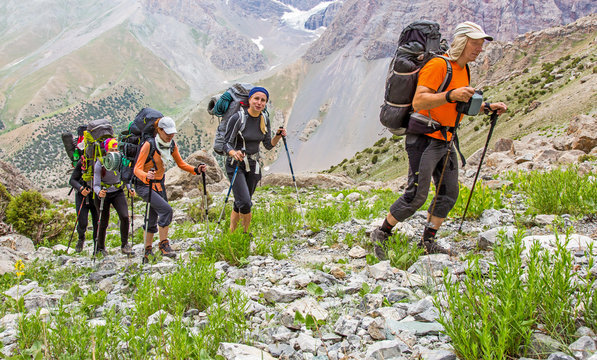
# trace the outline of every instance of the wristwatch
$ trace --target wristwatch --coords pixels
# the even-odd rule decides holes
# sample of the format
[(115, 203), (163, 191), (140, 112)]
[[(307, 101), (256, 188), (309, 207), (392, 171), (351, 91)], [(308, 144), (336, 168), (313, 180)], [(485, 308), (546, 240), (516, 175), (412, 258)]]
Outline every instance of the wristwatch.
[(490, 107), (491, 103), (487, 102), (485, 102), (484, 105), (484, 112), (487, 116), (492, 111)]

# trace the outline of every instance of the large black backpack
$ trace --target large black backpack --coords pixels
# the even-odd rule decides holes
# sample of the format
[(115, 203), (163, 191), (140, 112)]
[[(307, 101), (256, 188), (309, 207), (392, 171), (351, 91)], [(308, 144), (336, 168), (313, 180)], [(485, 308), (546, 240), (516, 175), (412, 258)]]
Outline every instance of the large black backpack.
[[(119, 137), (119, 149), (123, 158), (123, 166), (121, 170), (122, 181), (130, 183), (134, 177), (134, 167), (138, 157), (142, 145), (146, 141), (150, 143), (150, 152), (147, 158), (147, 162), (151, 160), (156, 148), (155, 140), (153, 139), (155, 127), (157, 123), (164, 115), (160, 112), (151, 108), (143, 108), (135, 117), (135, 118), (129, 125), (128, 129), (122, 131)], [(170, 151), (172, 152), (174, 148), (174, 141), (172, 141)]]
[(227, 129), (228, 121), (233, 114), (238, 113), (242, 106), (248, 107), (248, 99), (250, 90), (253, 88), (253, 85), (247, 84), (236, 83), (229, 88), (225, 93), (212, 97), (207, 108), (208, 113), (221, 118), (216, 132), (213, 146), (214, 152), (220, 155), (226, 155), (224, 151), (225, 135)]
[[(384, 103), (381, 107), (380, 116), (380, 122), (392, 132), (397, 135), (405, 134), (412, 109), (412, 100), (416, 90), (419, 70), (431, 59), (444, 53), (448, 50), (447, 42), (441, 39), (440, 26), (436, 22), (421, 20), (412, 23), (402, 30), (397, 49), (388, 69), (385, 88)], [(449, 59), (445, 58), (447, 66), (447, 73), (442, 84), (436, 92), (443, 92), (452, 79), (452, 70)]]

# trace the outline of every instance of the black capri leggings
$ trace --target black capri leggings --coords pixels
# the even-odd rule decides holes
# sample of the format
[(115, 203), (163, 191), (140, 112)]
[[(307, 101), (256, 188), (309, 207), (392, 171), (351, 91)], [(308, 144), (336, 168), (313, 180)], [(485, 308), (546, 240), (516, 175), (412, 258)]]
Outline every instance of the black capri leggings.
[[(129, 223), (128, 204), (123, 190), (121, 189), (116, 191), (107, 193), (104, 201), (103, 208), (100, 215), (101, 216), (99, 229), (98, 230), (98, 240), (97, 249), (105, 249), (105, 245), (106, 231), (109, 223), (110, 211), (110, 205), (113, 205), (119, 217), (120, 223), (121, 246), (127, 245), (129, 232), (128, 231)], [(99, 212), (102, 199), (97, 196), (95, 198), (95, 204), (98, 211)]]
[[(255, 174), (256, 161), (252, 160), (249, 160), (250, 171), (246, 171), (244, 163), (240, 163), (232, 189), (235, 199), (233, 207), (233, 211), (243, 214), (249, 214), (251, 211), (252, 203), (251, 198), (261, 178), (261, 173)], [(232, 181), (237, 162), (234, 162), (231, 166), (229, 158), (226, 162), (226, 171), (230, 181)]]

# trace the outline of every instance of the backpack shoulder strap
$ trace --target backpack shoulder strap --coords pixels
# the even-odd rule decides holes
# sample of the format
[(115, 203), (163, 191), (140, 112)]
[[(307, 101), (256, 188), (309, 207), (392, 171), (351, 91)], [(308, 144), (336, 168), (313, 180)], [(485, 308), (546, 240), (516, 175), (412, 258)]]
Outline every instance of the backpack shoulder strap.
[(149, 143), (150, 147), (148, 155), (146, 160), (145, 163), (148, 163), (149, 161), (153, 162), (154, 168), (158, 169), (157, 168), (157, 166), (153, 157), (154, 157), (155, 152), (157, 147), (155, 143), (155, 139), (151, 137), (146, 140)]
[[(449, 59), (447, 57), (443, 56), (437, 56), (445, 60), (447, 69), (446, 71), (446, 75), (443, 80), (442, 83), (436, 92), (439, 93), (445, 91), (452, 79), (452, 75), (453, 71), (452, 70), (452, 66)], [(468, 68), (468, 64), (467, 67), (467, 72), (469, 71)], [(470, 80), (470, 76), (469, 74), (469, 78)]]

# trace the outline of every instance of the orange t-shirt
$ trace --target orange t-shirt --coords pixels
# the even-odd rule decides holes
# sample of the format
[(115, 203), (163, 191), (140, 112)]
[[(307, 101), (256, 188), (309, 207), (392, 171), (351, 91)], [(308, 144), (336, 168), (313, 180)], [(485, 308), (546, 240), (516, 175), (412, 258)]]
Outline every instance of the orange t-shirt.
[[(424, 86), (435, 91), (440, 87), (447, 73), (447, 66), (444, 59), (436, 57), (430, 60), (420, 71), (418, 79), (417, 86)], [(428, 110), (419, 111), (422, 115), (429, 116), (444, 126), (454, 127), (457, 115), (456, 107), (457, 103), (447, 103), (438, 107)], [(469, 86), (469, 80), (466, 68), (461, 67), (455, 62), (451, 61), (452, 69), (452, 78), (445, 91), (457, 88)], [(452, 134), (448, 133), (448, 139), (445, 139), (440, 130), (426, 135), (437, 139), (449, 141)]]
[[(154, 163), (150, 160), (146, 162), (150, 148), (150, 144), (147, 140), (142, 146), (138, 156), (137, 162), (135, 163), (134, 172), (135, 176), (146, 184), (149, 184), (149, 181), (146, 177), (149, 170), (154, 167)], [(157, 150), (154, 153), (153, 158), (155, 162), (156, 171), (155, 172), (155, 177), (152, 188), (156, 191), (160, 191), (163, 189), (159, 181), (163, 179), (165, 172), (165, 168), (160, 155)], [(177, 146), (175, 143), (172, 156), (179, 168), (192, 174), (196, 174), (194, 168), (182, 159)]]

